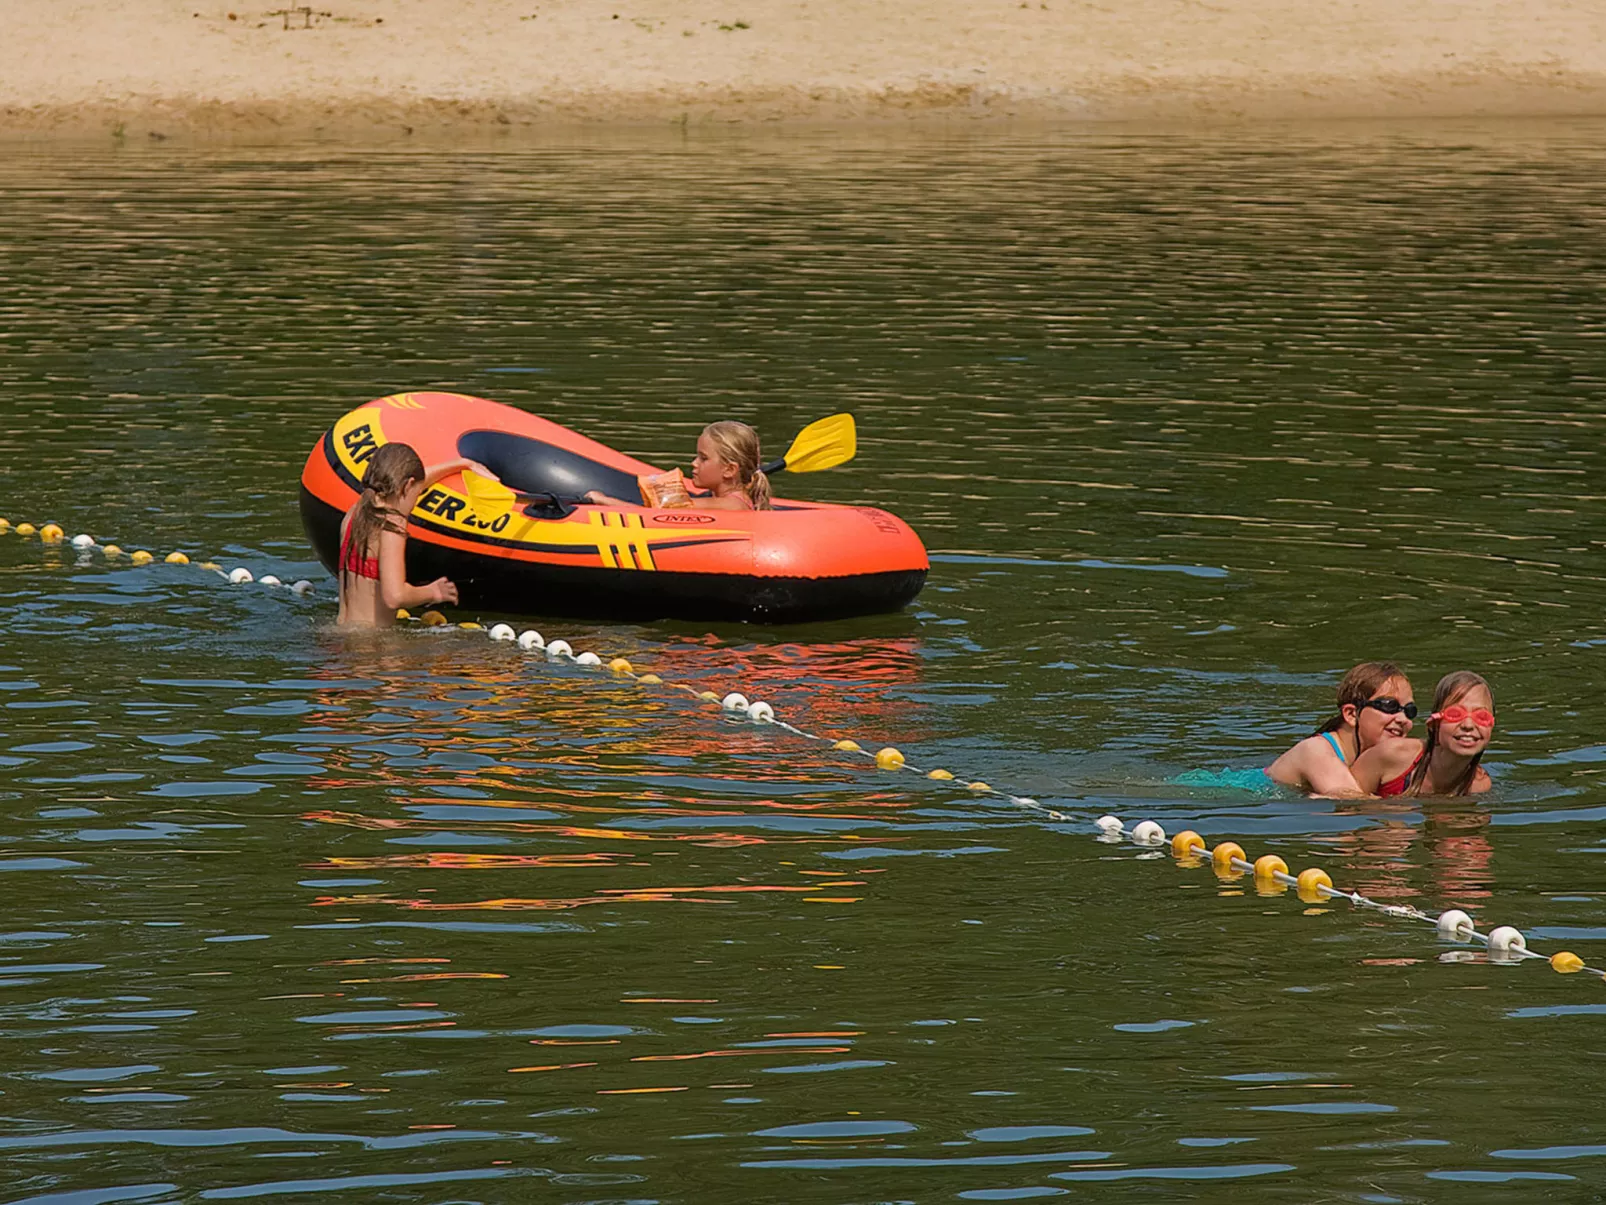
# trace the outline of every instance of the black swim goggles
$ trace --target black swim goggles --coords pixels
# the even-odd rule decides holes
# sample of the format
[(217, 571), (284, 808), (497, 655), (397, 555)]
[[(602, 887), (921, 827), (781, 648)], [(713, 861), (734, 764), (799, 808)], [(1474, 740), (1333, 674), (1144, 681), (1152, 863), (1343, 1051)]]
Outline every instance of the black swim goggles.
[(1418, 714), (1418, 706), (1413, 702), (1403, 704), (1398, 700), (1392, 697), (1385, 696), (1367, 700), (1360, 705), (1361, 709), (1373, 708), (1387, 715), (1396, 715), (1403, 711), (1408, 720), (1414, 720)]

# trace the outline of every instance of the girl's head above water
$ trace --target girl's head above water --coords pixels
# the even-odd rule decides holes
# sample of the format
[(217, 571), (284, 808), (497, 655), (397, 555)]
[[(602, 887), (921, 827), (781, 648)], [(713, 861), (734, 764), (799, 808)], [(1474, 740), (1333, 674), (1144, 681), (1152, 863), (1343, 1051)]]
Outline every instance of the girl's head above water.
[(744, 423), (727, 419), (708, 425), (699, 437), (692, 472), (692, 484), (721, 496), (732, 491), (743, 493), (755, 510), (771, 510), (771, 492), (767, 476), (760, 468), (760, 443), (756, 430)]
[(409, 482), (423, 483), (425, 469), (416, 451), (407, 443), (388, 443), (379, 447), (367, 464), (363, 480), (363, 490), (374, 495), (376, 499), (400, 502)]
[(1402, 737), (1409, 734), (1417, 710), (1409, 680), (1398, 665), (1390, 661), (1375, 661), (1357, 664), (1341, 678), (1337, 691), (1338, 711), (1317, 729), (1317, 734), (1354, 727), (1357, 749), (1363, 751), (1385, 737)]
[(1484, 677), (1472, 671), (1454, 671), (1441, 678), (1435, 690), (1433, 712), (1428, 721), (1426, 742), (1412, 778), (1414, 787), (1426, 779), (1436, 749), (1467, 760), (1465, 769), (1447, 793), (1457, 795), (1468, 794), (1477, 775), (1481, 757), (1492, 737), (1494, 722), (1492, 691)]

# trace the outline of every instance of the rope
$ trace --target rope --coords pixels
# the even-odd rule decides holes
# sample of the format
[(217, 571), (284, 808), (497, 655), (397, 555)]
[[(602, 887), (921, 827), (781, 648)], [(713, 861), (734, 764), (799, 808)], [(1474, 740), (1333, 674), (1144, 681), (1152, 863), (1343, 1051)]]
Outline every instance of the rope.
[[(1493, 957), (1504, 961), (1545, 960), (1560, 974), (1583, 972), (1606, 980), (1606, 969), (1590, 966), (1570, 950), (1547, 955), (1528, 949), (1523, 933), (1510, 926), (1497, 927), (1486, 934), (1477, 930), (1467, 913), (1452, 908), (1434, 916), (1412, 906), (1387, 904), (1335, 887), (1325, 871), (1312, 866), (1294, 876), (1279, 856), (1270, 853), (1250, 863), (1238, 843), (1223, 840), (1210, 850), (1198, 832), (1186, 829), (1170, 841), (1177, 864), (1185, 869), (1202, 865), (1207, 854), (1218, 876), (1228, 881), (1251, 874), (1262, 889), (1293, 888), (1301, 900), (1313, 904), (1341, 898), (1357, 909), (1369, 909), (1389, 918), (1433, 924), (1442, 938), (1482, 942)], [(564, 660), (581, 667), (603, 669), (644, 686), (664, 686), (717, 706), (727, 715), (777, 727), (801, 738), (869, 759), (882, 771), (915, 773), (934, 781), (957, 781), (977, 796), (992, 796), (1060, 823), (1075, 819), (1028, 796), (1017, 796), (980, 780), (964, 780), (943, 767), (924, 770), (908, 762), (902, 752), (890, 745), (872, 753), (853, 740), (814, 734), (779, 718), (771, 704), (733, 692), (721, 696), (684, 682), (667, 682), (655, 673), (638, 673), (628, 660), (618, 656), (605, 663), (595, 652), (576, 652), (566, 640), (547, 641), (534, 629), (519, 633), (503, 622), (488, 628), (477, 622), (450, 623), (439, 611), (430, 610), (417, 617), (401, 609), (396, 618), (425, 627), (487, 633), (492, 641), (513, 642), (526, 652), (543, 652), (549, 661)], [(1106, 815), (1093, 822), (1103, 840), (1151, 848), (1166, 844), (1166, 834), (1158, 823), (1144, 820), (1129, 830), (1117, 817)], [(179, 550), (163, 557), (166, 564), (194, 565), (238, 586), (255, 582), (272, 588), (284, 584), (271, 574), (256, 578), (244, 566), (228, 570), (212, 561), (196, 562)], [(11, 523), (0, 517), (0, 536), (10, 531), (25, 538), (36, 535), (46, 545), (64, 543), (64, 532), (58, 524)], [(82, 554), (98, 551), (110, 562), (126, 555), (116, 544), (100, 544), (84, 533), (67, 541)], [(150, 564), (157, 558), (147, 550), (128, 554), (131, 566)], [(305, 578), (287, 588), (302, 596), (315, 589)]]
[[(1606, 980), (1606, 969), (1590, 966), (1570, 950), (1548, 955), (1529, 949), (1521, 931), (1509, 926), (1496, 927), (1486, 934), (1479, 931), (1466, 912), (1452, 908), (1435, 916), (1412, 906), (1381, 903), (1358, 892), (1338, 889), (1324, 870), (1311, 866), (1295, 876), (1279, 856), (1268, 853), (1251, 863), (1238, 843), (1224, 840), (1211, 849), (1197, 832), (1187, 829), (1169, 841), (1176, 864), (1186, 869), (1201, 866), (1208, 860), (1218, 877), (1228, 882), (1251, 874), (1261, 891), (1294, 888), (1300, 899), (1312, 904), (1342, 898), (1356, 908), (1373, 910), (1387, 917), (1433, 924), (1442, 938), (1483, 943), (1495, 960), (1516, 962), (1535, 959), (1545, 960), (1560, 974), (1584, 972)], [(1106, 815), (1094, 822), (1103, 840), (1114, 842), (1127, 841), (1144, 848), (1165, 845), (1165, 831), (1155, 821), (1143, 821), (1128, 830), (1118, 817)]]

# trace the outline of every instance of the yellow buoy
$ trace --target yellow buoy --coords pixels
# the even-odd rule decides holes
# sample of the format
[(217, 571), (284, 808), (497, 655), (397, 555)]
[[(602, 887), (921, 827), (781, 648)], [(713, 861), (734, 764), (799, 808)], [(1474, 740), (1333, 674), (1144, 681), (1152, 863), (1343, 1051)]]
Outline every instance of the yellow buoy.
[(1566, 974), (1575, 973), (1583, 969), (1585, 964), (1580, 957), (1569, 951), (1562, 951), (1552, 955), (1549, 961), (1553, 969), (1560, 973)]
[(105, 556), (109, 558), (114, 558), (122, 555), (123, 550), (118, 546), (114, 544), (102, 545), (102, 551)]
[(199, 567), (205, 570), (217, 572), (221, 572), (221, 568), (217, 563), (210, 561), (200, 562)]
[(630, 662), (626, 658), (620, 657), (615, 657), (608, 664), (611, 671), (618, 674), (627, 674), (631, 673), (633, 668)]
[(938, 768), (928, 772), (927, 778), (940, 781), (948, 781), (954, 779), (954, 775), (945, 769)]
[(978, 792), (990, 792), (994, 789), (989, 784), (983, 781), (972, 781), (966, 784), (968, 789)]
[(8, 519), (0, 518), (0, 532), (4, 532), (10, 529), (11, 525)]
[(483, 625), (477, 622), (471, 621), (459, 623), (458, 627), (462, 630), (483, 630)]
[(1277, 873), (1288, 874), (1288, 867), (1285, 861), (1275, 854), (1265, 854), (1255, 860), (1254, 867), (1254, 874), (1257, 881), (1266, 883), (1275, 882)]
[(1178, 858), (1188, 858), (1195, 857), (1206, 851), (1207, 847), (1202, 837), (1196, 832), (1192, 830), (1184, 830), (1174, 836), (1171, 843), (1173, 855)]
[(36, 529), (32, 523), (24, 522), (15, 526), (15, 532), (21, 536), (29, 536), (36, 533)]
[(155, 558), (149, 551), (143, 550), (139, 550), (131, 554), (131, 562), (137, 565), (142, 565), (151, 563)]
[(48, 523), (40, 529), (39, 534), (41, 541), (48, 544), (60, 543), (64, 538), (64, 531), (58, 524)]
[(850, 739), (843, 739), (835, 742), (832, 748), (842, 751), (861, 751), (862, 747), (856, 742)]
[(190, 559), (186, 554), (176, 551), (167, 555), (165, 562), (169, 564), (175, 564), (182, 565), (190, 563)]
[(407, 620), (412, 618), (411, 613), (406, 608), (398, 608), (396, 612), (395, 618), (399, 620)]
[(875, 760), (878, 767), (884, 770), (895, 770), (901, 768), (905, 762), (904, 755), (894, 747), (884, 747), (875, 756)]
[(662, 679), (658, 675), (651, 673), (646, 673), (639, 676), (640, 683), (650, 685), (662, 684)]
[(703, 691), (698, 693), (697, 697), (701, 700), (717, 703), (721, 703), (721, 697), (712, 691)]
[(443, 626), (448, 622), (442, 613), (434, 610), (428, 610), (421, 617), (421, 622), (428, 627)]
[(1242, 873), (1233, 866), (1233, 859), (1244, 860), (1245, 856), (1244, 851), (1241, 846), (1234, 842), (1226, 841), (1218, 844), (1211, 852), (1213, 866), (1218, 874)]
[(1312, 867), (1301, 871), (1297, 878), (1297, 892), (1301, 900), (1308, 903), (1322, 903), (1327, 898), (1320, 889), (1325, 888), (1332, 888), (1332, 882), (1329, 875), (1320, 868)]

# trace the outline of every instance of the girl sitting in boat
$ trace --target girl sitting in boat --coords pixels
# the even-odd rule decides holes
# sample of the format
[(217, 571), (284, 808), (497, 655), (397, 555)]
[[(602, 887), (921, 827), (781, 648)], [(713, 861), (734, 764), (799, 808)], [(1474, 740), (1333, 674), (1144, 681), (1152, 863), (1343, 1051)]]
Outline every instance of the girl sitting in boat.
[(424, 492), (448, 475), (467, 469), (492, 480), (497, 480), (482, 464), (461, 458), (426, 469), (414, 449), (404, 442), (381, 445), (366, 464), (362, 492), (341, 523), (338, 569), (339, 597), (338, 624), (350, 627), (386, 627), (393, 624), (397, 609), (441, 603), (456, 604), (459, 595), (454, 584), (444, 576), (425, 586), (411, 586), (406, 579), (407, 520)]
[(1492, 693), (1486, 679), (1470, 671), (1456, 671), (1442, 677), (1437, 686), (1425, 740), (1386, 740), (1363, 752), (1353, 765), (1353, 777), (1361, 790), (1379, 796), (1461, 796), (1488, 792), (1493, 782), (1478, 762), (1491, 739), (1494, 725)]
[(1390, 661), (1359, 663), (1344, 675), (1337, 689), (1338, 710), (1312, 736), (1304, 738), (1265, 769), (1266, 775), (1279, 783), (1322, 796), (1355, 796), (1369, 793), (1351, 771), (1359, 756), (1380, 743), (1409, 735), (1417, 711), (1410, 683), (1402, 670)]
[[(691, 485), (708, 493), (689, 496), (689, 505), (702, 509), (743, 510), (768, 510), (772, 508), (770, 487), (767, 475), (761, 468), (759, 437), (753, 428), (742, 422), (726, 420), (708, 425), (699, 436), (692, 464)], [(597, 505), (640, 506), (640, 501), (625, 502), (594, 490), (584, 495), (587, 501)], [(676, 505), (667, 499), (658, 501), (660, 505)], [(679, 478), (678, 469), (672, 476)]]

